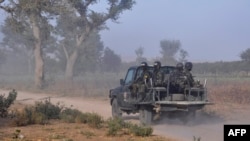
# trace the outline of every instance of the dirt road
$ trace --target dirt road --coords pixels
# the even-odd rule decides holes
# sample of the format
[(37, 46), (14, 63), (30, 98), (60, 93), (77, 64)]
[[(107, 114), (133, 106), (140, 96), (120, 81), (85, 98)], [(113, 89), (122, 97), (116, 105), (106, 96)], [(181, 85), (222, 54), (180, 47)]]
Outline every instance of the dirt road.
[[(160, 135), (162, 136), (166, 136), (184, 141), (192, 141), (194, 137), (200, 137), (202, 141), (210, 140), (217, 141), (223, 141), (223, 124), (250, 124), (250, 116), (244, 112), (246, 116), (240, 116), (233, 120), (227, 121), (214, 117), (209, 117), (198, 113), (197, 118), (186, 125), (183, 125), (181, 121), (175, 120), (163, 120), (159, 121), (153, 126), (154, 130), (154, 134)], [(64, 104), (66, 106), (71, 106), (80, 110), (83, 112), (93, 112), (97, 113), (101, 115), (106, 119), (111, 117), (111, 109), (108, 98), (104, 99), (96, 98), (90, 98), (62, 96), (53, 96), (48, 94), (38, 93), (34, 93), (18, 91), (17, 101), (26, 104), (32, 104), (36, 101), (38, 101), (51, 96), (51, 102), (55, 103), (59, 102)], [(138, 122), (138, 115), (125, 115), (123, 119)], [(0, 90), (0, 93), (8, 94), (8, 91)], [(234, 113), (239, 115), (243, 111), (239, 111), (239, 113)]]

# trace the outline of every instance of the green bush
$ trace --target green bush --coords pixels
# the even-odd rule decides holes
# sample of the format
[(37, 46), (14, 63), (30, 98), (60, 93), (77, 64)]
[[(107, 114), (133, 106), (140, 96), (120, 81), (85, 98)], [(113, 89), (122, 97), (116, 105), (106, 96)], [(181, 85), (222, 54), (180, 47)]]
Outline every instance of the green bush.
[(121, 131), (122, 128), (124, 128), (124, 121), (123, 123), (122, 119), (118, 118), (114, 118), (114, 119), (111, 118), (107, 120), (108, 127), (108, 131), (107, 135), (110, 136), (115, 136), (117, 135), (119, 131)]
[[(23, 126), (31, 124), (47, 124), (50, 119), (60, 119), (64, 121), (64, 122), (75, 123), (84, 123), (89, 125), (90, 127), (95, 128), (101, 128), (104, 122), (103, 118), (99, 115), (95, 113), (83, 113), (80, 111), (76, 109), (64, 108), (58, 104), (57, 105), (53, 105), (49, 100), (47, 100), (40, 102), (36, 102), (35, 106), (24, 107), (26, 108), (21, 112), (17, 113), (16, 116), (13, 121), (14, 125), (19, 126)], [(152, 127), (141, 126), (127, 122), (125, 122), (121, 119), (119, 118), (115, 118), (113, 119), (108, 119), (106, 123), (108, 128), (108, 130), (107, 135), (111, 136), (115, 136), (119, 133), (124, 134), (124, 133), (128, 133), (133, 134), (137, 136), (148, 136), (152, 135), (153, 131)]]
[(23, 111), (17, 112), (12, 123), (13, 125), (20, 126), (25, 126), (31, 124), (47, 124), (50, 119), (59, 119), (59, 116), (63, 107), (58, 104), (57, 105), (53, 105), (50, 101), (49, 99), (44, 100), (46, 101), (36, 102), (34, 106), (26, 106)]
[(76, 123), (74, 122), (79, 123), (86, 123), (87, 121), (87, 120), (83, 113), (76, 109), (73, 109), (67, 108), (63, 110), (60, 114), (60, 120), (61, 118), (64, 122), (71, 123)]
[(17, 95), (17, 92), (15, 90), (11, 90), (13, 91), (10, 91), (8, 96), (6, 99), (4, 94), (0, 95), (0, 117), (6, 117), (8, 112), (7, 113), (8, 108), (12, 105), (10, 104), (13, 104), (16, 99)]
[(59, 105), (61, 104), (58, 103), (55, 105), (50, 102), (50, 99), (45, 99), (45, 101), (36, 102), (35, 107), (35, 112), (41, 113), (45, 115), (47, 119), (59, 119), (59, 116), (63, 108), (64, 107)]
[(91, 127), (96, 128), (100, 128), (104, 122), (102, 117), (96, 113), (85, 113), (84, 116), (86, 116), (86, 120), (88, 125)]
[(136, 136), (141, 136), (143, 137), (152, 135), (153, 131), (152, 127), (142, 126), (128, 122), (124, 122), (122, 119), (118, 118), (113, 118), (115, 119), (108, 119), (107, 123), (108, 125), (108, 130), (107, 135), (110, 136), (114, 136), (118, 135), (118, 133), (122, 131), (127, 129), (130, 134), (134, 134)]
[(89, 125), (91, 127), (96, 128), (100, 128), (103, 122), (103, 118), (99, 115), (95, 113), (83, 113), (80, 111), (76, 109), (73, 109), (67, 108), (63, 110), (60, 115), (60, 120), (61, 118), (64, 122), (73, 123), (85, 123)]
[(148, 127), (135, 124), (131, 126), (130, 125), (129, 131), (130, 129), (130, 132), (134, 134), (136, 136), (142, 136), (143, 137), (152, 135), (153, 131), (153, 128), (152, 127)]

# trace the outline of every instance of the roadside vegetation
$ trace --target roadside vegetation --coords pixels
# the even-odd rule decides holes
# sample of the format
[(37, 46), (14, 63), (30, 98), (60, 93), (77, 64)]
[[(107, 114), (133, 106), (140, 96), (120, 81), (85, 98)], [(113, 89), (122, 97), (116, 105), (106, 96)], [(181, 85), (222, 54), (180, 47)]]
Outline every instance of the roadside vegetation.
[(7, 117), (8, 113), (8, 108), (13, 104), (16, 99), (17, 95), (17, 92), (14, 90), (12, 90), (12, 92), (11, 90), (6, 98), (5, 94), (0, 94), (0, 117)]
[[(24, 106), (20, 109), (12, 111), (11, 115), (5, 116), (5, 118), (9, 118), (9, 126), (18, 128), (23, 127), (27, 127), (33, 125), (40, 125), (44, 127), (54, 123), (56, 121), (61, 123), (70, 124), (74, 123), (78, 125), (84, 124), (86, 126), (90, 129), (101, 130), (105, 130), (105, 136), (110, 137), (134, 136), (137, 137), (152, 137), (153, 133), (152, 127), (149, 127), (128, 122), (123, 121), (122, 119), (116, 118), (110, 118), (106, 120), (101, 116), (96, 113), (84, 113), (76, 109), (66, 107), (60, 103), (54, 104), (51, 103), (49, 98), (42, 101), (38, 101), (33, 105)], [(11, 136), (7, 135), (8, 136), (0, 136), (0, 138), (5, 140), (13, 138), (14, 139), (20, 139), (24, 136), (20, 129), (16, 129)], [(4, 103), (8, 103), (10, 100), (8, 107), (13, 104), (17, 93), (16, 91), (11, 91), (8, 97), (4, 99)], [(95, 133), (90, 131), (85, 131), (80, 133), (88, 138), (95, 136)], [(56, 139), (65, 138), (64, 136), (60, 135), (54, 135), (52, 138)], [(7, 108), (2, 104), (0, 107), (2, 109)], [(0, 135), (4, 133), (2, 133), (2, 131)]]

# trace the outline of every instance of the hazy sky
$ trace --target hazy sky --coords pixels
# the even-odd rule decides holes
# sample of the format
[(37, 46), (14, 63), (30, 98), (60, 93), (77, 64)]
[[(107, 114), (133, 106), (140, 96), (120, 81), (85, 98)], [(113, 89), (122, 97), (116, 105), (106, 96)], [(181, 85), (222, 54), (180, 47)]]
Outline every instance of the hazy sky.
[(135, 51), (139, 46), (144, 47), (145, 51), (144, 56), (148, 58), (155, 58), (156, 56), (160, 56), (160, 40), (166, 39), (173, 40), (180, 40), (182, 45), (181, 47), (189, 53), (188, 60), (193, 62), (218, 61), (229, 61), (240, 60), (240, 53), (250, 47), (250, 0), (136, 0), (136, 4), (131, 11), (124, 12), (120, 17), (119, 24), (108, 22), (108, 26), (110, 30), (101, 31), (102, 39), (107, 47), (108, 46), (121, 56), (123, 60), (130, 60), (136, 58)]
[[(180, 40), (182, 45), (181, 47), (189, 53), (188, 59), (189, 61), (198, 62), (229, 61), (240, 60), (240, 53), (250, 47), (250, 0), (136, 0), (136, 4), (131, 11), (125, 11), (120, 17), (119, 24), (108, 21), (107, 25), (110, 29), (101, 32), (103, 43), (104, 41), (105, 46), (111, 48), (125, 60), (129, 61), (135, 59), (135, 50), (141, 46), (145, 51), (144, 56), (150, 59), (160, 56), (160, 41), (164, 39), (173, 40)], [(99, 9), (106, 9), (101, 5), (99, 5)], [(2, 25), (3, 20), (0, 21)], [(1, 10), (2, 15), (0, 19), (3, 15)]]

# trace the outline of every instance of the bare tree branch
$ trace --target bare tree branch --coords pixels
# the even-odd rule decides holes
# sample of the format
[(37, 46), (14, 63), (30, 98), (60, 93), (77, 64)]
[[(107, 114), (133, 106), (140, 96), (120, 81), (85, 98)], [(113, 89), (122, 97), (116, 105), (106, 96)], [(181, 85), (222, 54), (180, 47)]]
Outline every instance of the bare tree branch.
[(14, 8), (6, 7), (8, 6), (5, 7), (0, 5), (0, 8), (9, 13), (12, 13), (14, 10)]
[(69, 56), (66, 48), (64, 44), (63, 43), (62, 47), (65, 54), (67, 61), (69, 58)]

